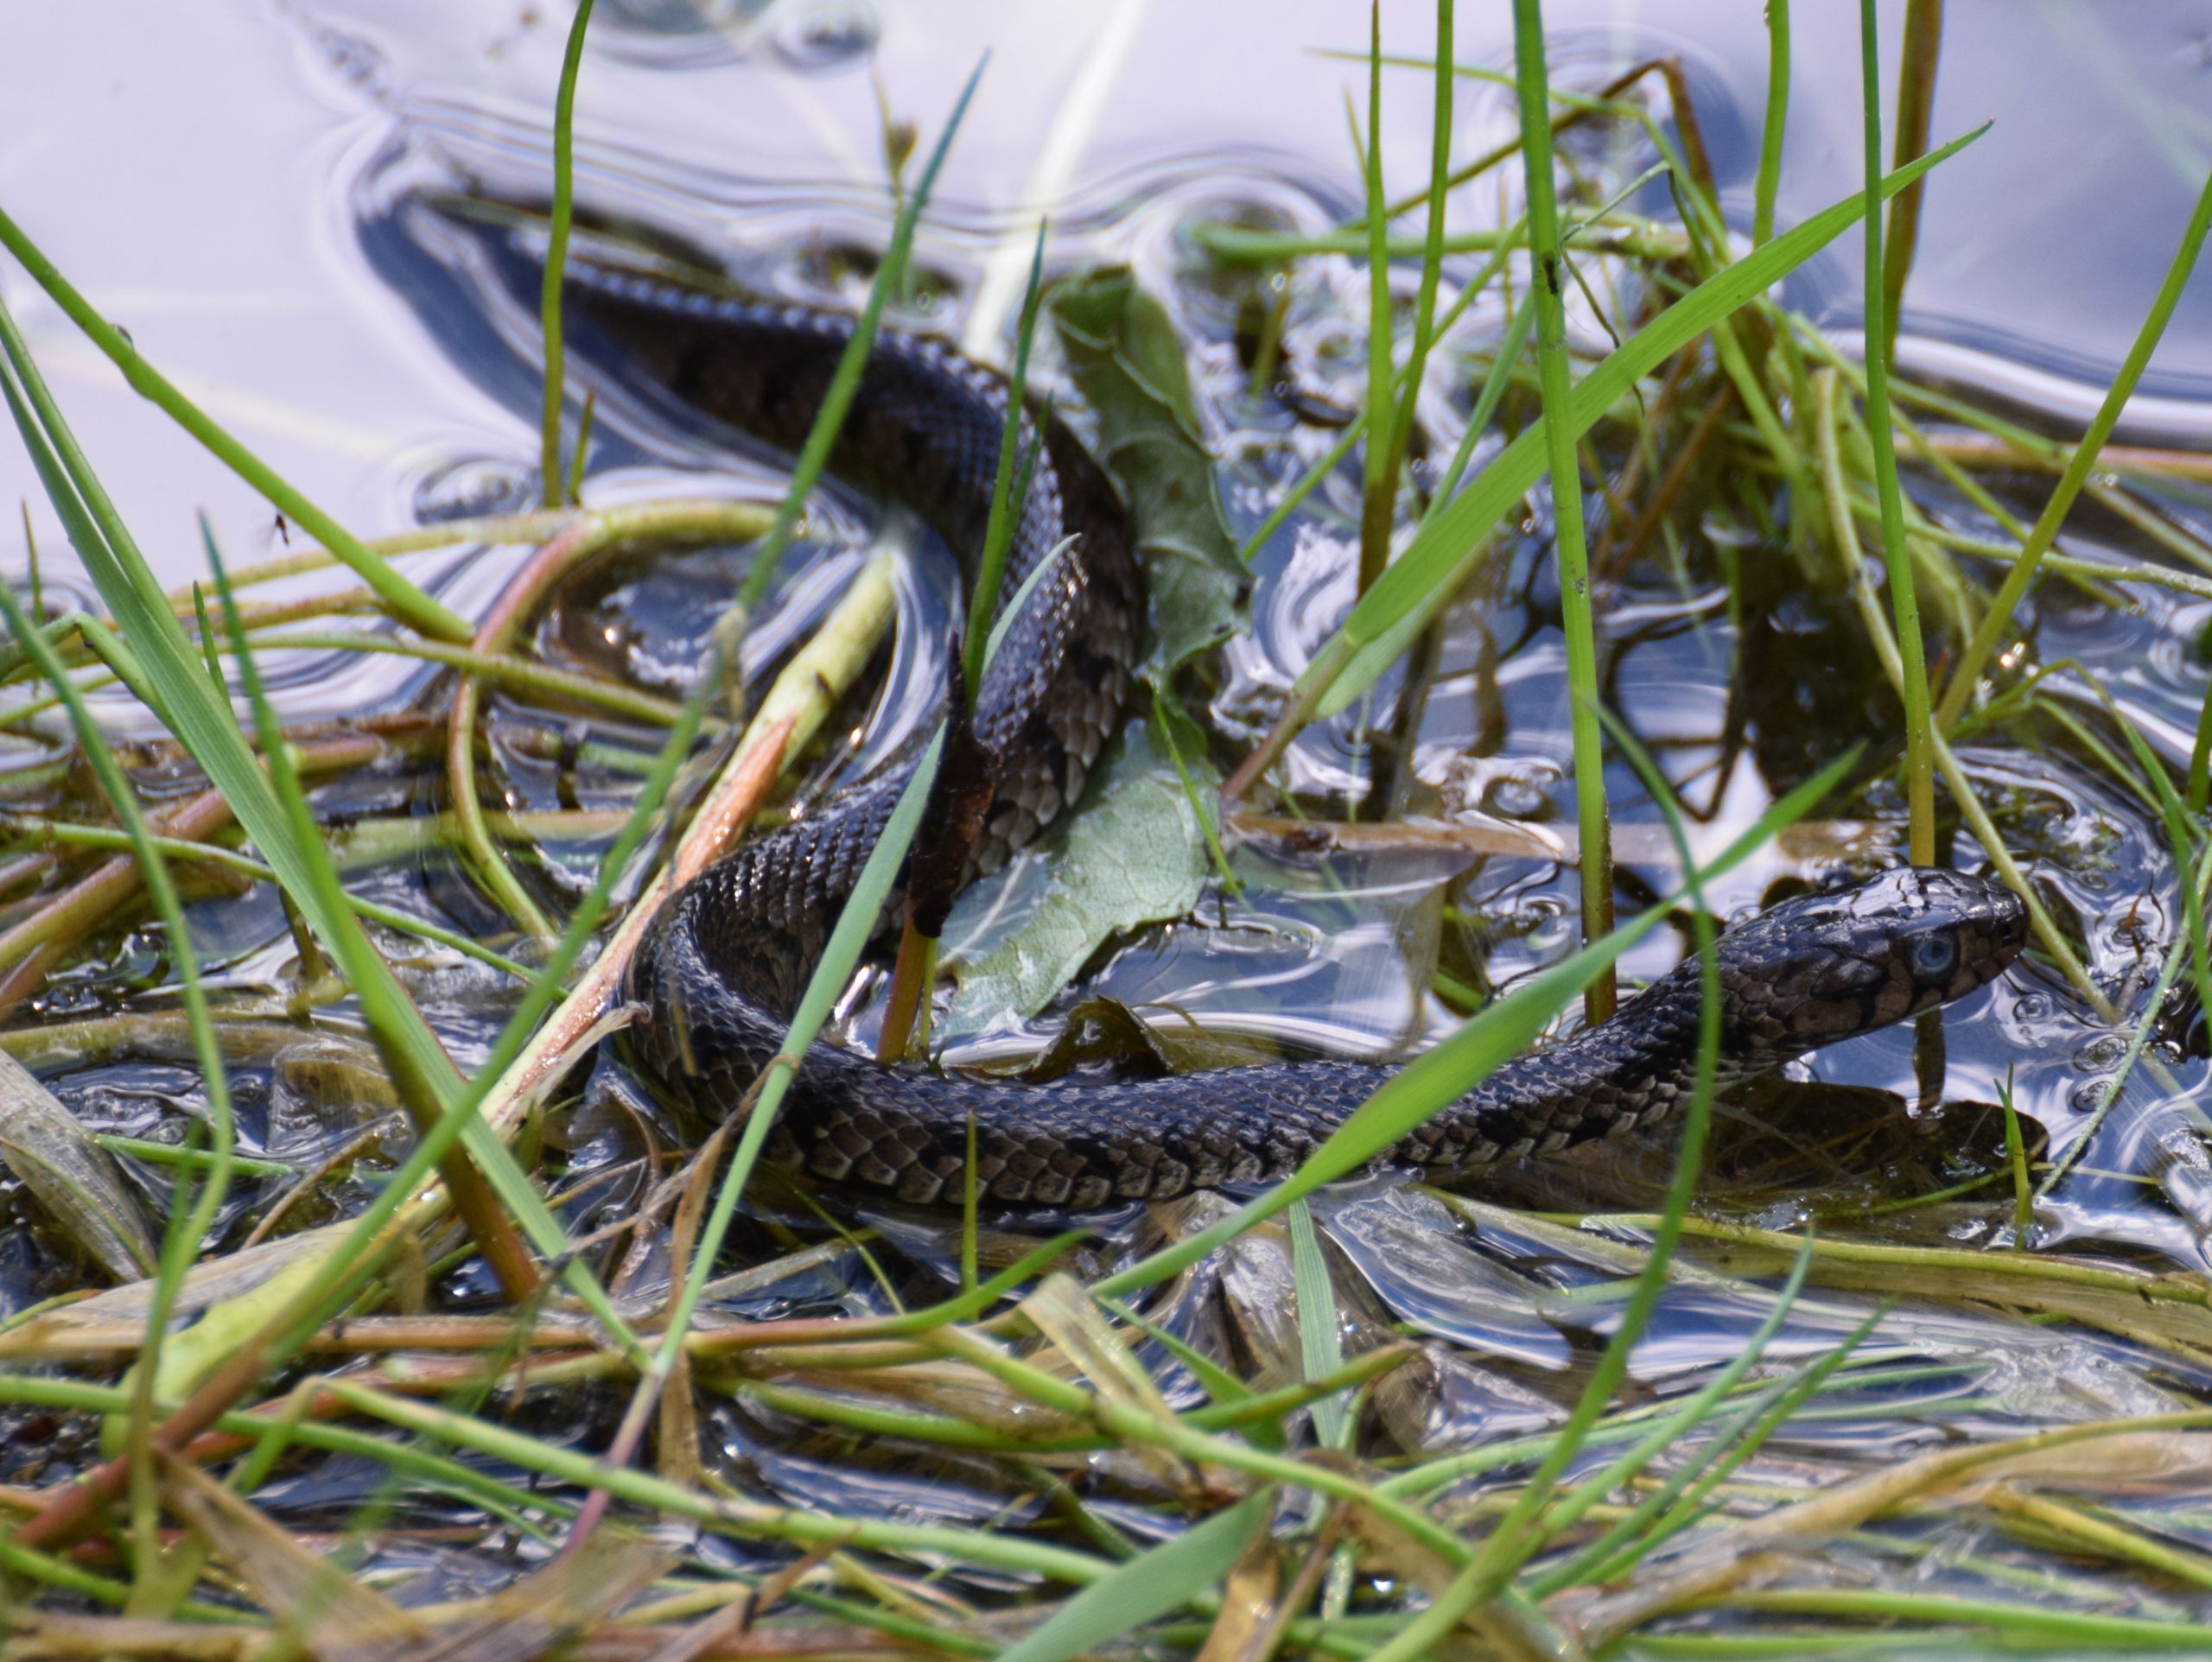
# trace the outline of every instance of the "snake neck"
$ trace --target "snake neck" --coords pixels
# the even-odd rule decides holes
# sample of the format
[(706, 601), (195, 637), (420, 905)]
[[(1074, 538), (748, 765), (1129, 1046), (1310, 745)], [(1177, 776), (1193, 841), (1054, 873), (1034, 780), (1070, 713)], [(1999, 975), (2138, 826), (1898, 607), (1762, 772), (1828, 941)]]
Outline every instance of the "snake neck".
[[(1469, 1169), (1560, 1150), (1667, 1120), (1688, 1104), (1693, 1087), (1701, 995), (1696, 964), (1692, 961), (1630, 999), (1611, 1020), (1502, 1063), (1461, 1098), (1414, 1131), (1384, 1158), (1389, 1162), (1448, 1170)], [(1723, 1086), (1759, 1070), (1723, 1048), (1715, 1083)]]

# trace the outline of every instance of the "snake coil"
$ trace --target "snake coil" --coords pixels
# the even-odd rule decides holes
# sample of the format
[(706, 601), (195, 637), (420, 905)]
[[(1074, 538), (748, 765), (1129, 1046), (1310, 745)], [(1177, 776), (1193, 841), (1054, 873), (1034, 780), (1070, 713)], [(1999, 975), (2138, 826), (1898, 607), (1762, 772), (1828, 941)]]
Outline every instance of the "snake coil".
[[(820, 1043), (805, 1056), (767, 1149), (772, 1160), (925, 1202), (958, 1200), (972, 1124), (980, 1193), (995, 1201), (1080, 1208), (1287, 1176), (1391, 1074), (1391, 1068), (1338, 1060), (1265, 1065), (1135, 1082), (1020, 1084), (874, 1059)], [(1033, 589), (977, 690), (973, 733), (997, 767), (963, 861), (967, 878), (994, 867), (1074, 800), (1121, 716), (1142, 631), (1143, 589), (1127, 516), (1106, 477), (1064, 423), (1049, 420), (1002, 590), (1009, 595), (1066, 536), (1076, 544)], [(632, 968), (632, 990), (651, 1013), (632, 1042), (645, 1067), (704, 1107), (731, 1109), (783, 1038), (791, 1010), (912, 767), (910, 760), (739, 848), (696, 879), (665, 905)], [(2003, 970), (2024, 944), (2026, 914), (2017, 898), (1993, 879), (1905, 867), (1842, 891), (1789, 901), (1724, 933), (1718, 948), (1723, 1004), (1722, 1083), (1770, 1069), (1808, 1050), (1904, 1019), (1980, 987)], [(678, 285), (588, 264), (571, 267), (567, 304), (580, 349), (715, 421), (786, 449), (803, 441), (855, 326), (842, 314)], [(1548, 1151), (1664, 1118), (1688, 1099), (1695, 1055), (1700, 979), (1694, 961), (1655, 982), (1604, 1024), (1503, 1065), (1381, 1157), (1443, 1174)], [(1008, 391), (1002, 379), (931, 337), (885, 329), (878, 337), (830, 461), (843, 478), (907, 503), (972, 570), (987, 520)]]

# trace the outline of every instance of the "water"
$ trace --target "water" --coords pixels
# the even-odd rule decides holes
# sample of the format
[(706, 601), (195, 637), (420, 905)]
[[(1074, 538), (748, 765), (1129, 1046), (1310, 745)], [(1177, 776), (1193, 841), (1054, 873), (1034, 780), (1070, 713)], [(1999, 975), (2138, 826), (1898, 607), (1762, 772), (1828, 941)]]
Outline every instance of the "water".
[[(1323, 5), (1211, 7), (1196, 50), (1187, 12), (1130, 3), (1071, 20), (1039, 7), (604, 0), (582, 79), (578, 158), (584, 200), (711, 245), (760, 285), (833, 303), (856, 300), (885, 223), (874, 83), (926, 141), (984, 46), (995, 53), (920, 242), (912, 323), (999, 340), (1039, 205), (1050, 199), (1054, 270), (1127, 259), (1182, 333), (1225, 504), (1241, 536), (1328, 444), (1364, 380), (1365, 289), (1343, 260), (1302, 264), (1285, 322), (1296, 402), (1246, 396), (1248, 291), (1193, 252), (1188, 225), (1221, 217), (1319, 230), (1356, 207), (1338, 92), (1362, 72), (1312, 48), (1358, 46), (1356, 13)], [(0, 60), (0, 200), (156, 362), (317, 501), (365, 533), (535, 498), (535, 323), (483, 283), (418, 193), (461, 181), (537, 194), (563, 19), (508, 4), (298, 3), (175, 16), (151, 8), (119, 35), (66, 10), (40, 21), (41, 51)], [(2192, 7), (2136, 5), (2119, 24), (2081, 8), (1953, 3), (1934, 131), (1998, 126), (1934, 177), (1901, 358), (2063, 432), (2082, 416), (2131, 339), (2203, 169), (2212, 41)], [(1836, 1047), (1728, 1102), (1702, 1204), (1715, 1216), (1945, 1245), (1994, 1245), (2009, 1227), (2000, 1086), (2050, 1153), (2079, 1152), (2079, 1169), (2036, 1213), (2040, 1241), (2163, 1267), (2212, 1267), (2212, 1169), (2197, 1139), (2205, 1050), (2196, 1012), (2178, 1005), (2099, 1127), (2088, 1128), (2122, 1047), (2047, 968), (2027, 964), (1948, 1015), (1940, 1068), (1897, 1031)], [(1413, 847), (1295, 857), (1255, 842), (1236, 852), (1241, 898), (1211, 885), (1190, 918), (1120, 941), (1077, 989), (1250, 1048), (1387, 1056), (1430, 1042), (1459, 1019), (1428, 976), (1503, 989), (1573, 948), (1575, 879), (1553, 864)], [(1529, 1214), (1654, 1208), (1672, 1151), (1659, 1137), (1506, 1174), (1461, 1206), (1370, 1178), (1319, 1205), (1352, 1346), (1399, 1331), (1429, 1341), (1421, 1367), (1377, 1392), (1378, 1451), (1427, 1457), (1552, 1424), (1617, 1314), (1637, 1232), (1573, 1232)], [(1847, 607), (1797, 593), (1771, 595), (1737, 623), (1711, 568), (1649, 562), (1610, 580), (1599, 611), (1611, 696), (1683, 790), (1708, 853), (1846, 742), (1891, 732)], [(1910, 1380), (1847, 1392), (1788, 1445), (1811, 1469), (1905, 1454), (1963, 1424), (1982, 1433), (2199, 1399), (2209, 1345), (2033, 1327), (1972, 1304), (1917, 1301), (1882, 1319), (1866, 1354), (1922, 1368)], [(1388, 817), (1571, 822), (1563, 661), (1541, 507), (1448, 617), (1417, 718), (1389, 751)], [(2158, 817), (2053, 732), (2016, 725), (1961, 745), (1960, 758), (2103, 986), (2131, 1011), (2179, 927), (2175, 872)], [(282, 552), (289, 531), (127, 391), (19, 271), (0, 281), (122, 506), (167, 579), (198, 574), (191, 515), (204, 508), (235, 560)], [(1252, 626), (1198, 698), (1222, 763), (1241, 757), (1349, 601), (1358, 481), (1342, 470), (1258, 554)], [(1765, 65), (1755, 7), (1556, 5), (1557, 75), (1584, 86), (1657, 51), (1681, 54), (1732, 219), (1746, 219)], [(984, 1462), (913, 1462), (726, 1400), (704, 1418), (717, 1469), (757, 1495), (952, 1522), (1008, 1518), (1005, 1475)], [(2045, 582), (2022, 627), (2037, 660), (2074, 659), (2168, 761), (2185, 761), (2202, 695), (2208, 603), (2138, 584), (2119, 610)], [(595, 571), (539, 624), (541, 654), (683, 691), (743, 554), (712, 550)], [(300, 1222), (355, 1207), (397, 1146), (386, 1109), (307, 1039), (241, 1067), (242, 1151), (307, 1166), (358, 1139), (352, 1175), (317, 1189)], [(958, 1246), (948, 1221), (863, 1200), (880, 1266), (835, 1252), (715, 1303), (722, 1319), (880, 1310), (940, 1291)], [(772, 502), (779, 477), (617, 382), (603, 384), (589, 501), (640, 500), (680, 486)], [(1157, 1319), (1266, 1384), (1297, 1375), (1285, 1237), (1262, 1230), (1163, 1300)], [(609, 1062), (547, 1133), (579, 1195), (565, 1215), (581, 1232), (635, 1208), (653, 1154), (697, 1137)], [(1856, 187), (1858, 93), (1847, 9), (1800, 6), (1783, 224)], [(951, 562), (925, 540), (899, 587), (900, 644), (819, 789), (895, 750), (942, 671)], [(1675, 1390), (1733, 1354), (1770, 1305), (1773, 1265), (1708, 1259), (1710, 1278), (1670, 1292), (1636, 1362), (1640, 1387)], [(1851, 859), (1901, 853), (1898, 804), (1878, 785), (1717, 885), (1715, 907), (1736, 916)], [(2212, 288), (2200, 282), (2178, 310), (2121, 439), (2201, 444), (2212, 406)], [(170, 1137), (200, 1106), (183, 1058), (93, 1058), (56, 1081), (100, 1130)], [(818, 618), (882, 519), (877, 505), (833, 490), (820, 539), (798, 549), (747, 663), (756, 672)], [(499, 698), (489, 725), (507, 807), (550, 811), (620, 805), (627, 776), (547, 753), (540, 716)], [(401, 705), (429, 681), (402, 660), (298, 655), (271, 664), (295, 719)], [(269, 999), (291, 950), (266, 891), (200, 902), (194, 925), (231, 989)], [(1374, 736), (1350, 718), (1309, 733), (1287, 764), (1305, 809), (1333, 818), (1374, 788)], [(407, 974), (463, 1061), (480, 1052), (511, 994), (432, 951)], [(130, 974), (159, 976), (157, 933), (105, 936), (44, 996), (48, 1020), (99, 1008)], [(1431, 447), (1448, 454), (1497, 318), (1484, 301), (1442, 353), (1422, 409)], [(1847, 341), (1857, 318), (1858, 242), (1847, 237), (1789, 280), (1783, 296)], [(1653, 807), (1624, 767), (1608, 776), (1632, 894), (1670, 887)], [(1777, 1358), (1815, 1355), (1862, 1321), (1876, 1288), (1808, 1292), (1774, 1343)], [(426, 856), (377, 879), (478, 934), (493, 920), (449, 864)], [(1427, 86), (1400, 70), (1385, 118), (1385, 165), (1398, 185), (1426, 168)], [(480, 610), (514, 563), (512, 553), (419, 558), (412, 569), (453, 606)], [(0, 1234), (0, 1302), (22, 1304), (73, 1268), (48, 1238)], [(1101, 1268), (1219, 1204), (1200, 1196), (1160, 1218), (1133, 1208), (1103, 1221), (1089, 1263)], [(1061, 1025), (1075, 994), (1040, 1017), (959, 1035), (948, 1058), (971, 1063), (1034, 1051)], [(770, 1262), (815, 1216), (769, 1184), (732, 1262)], [(358, 815), (425, 812), (431, 787), (401, 765), (349, 789)], [(1465, 85), (1454, 150), (1467, 155), (1511, 130), (1508, 98)], [(2061, 547), (2075, 555), (2159, 557), (2111, 516), (2081, 512)], [(1142, 1535), (1160, 1526), (1143, 1475), (1099, 1469), (1100, 1505)], [(1508, 63), (1506, 21), (1497, 8), (1463, 19), (1460, 61)], [(266, 1498), (305, 1514), (361, 1498), (328, 1470)], [(1577, 149), (1592, 169), (1629, 179), (1649, 161), (1633, 136)], [(664, 1241), (626, 1259), (616, 1291), (647, 1297), (666, 1272)], [(235, 1246), (282, 1181), (245, 1185), (222, 1227)], [(1386, 45), (1426, 52), (1425, 7), (1387, 12)], [(73, 580), (58, 527), (33, 506), (48, 584)], [(1683, 945), (1662, 934), (1624, 961), (1636, 979), (1662, 972)], [(2175, 491), (2157, 509), (2202, 536), (2212, 508)], [(24, 462), (0, 454), (0, 497), (40, 498)], [(552, 885), (582, 883), (597, 846), (562, 852)], [(1042, 875), (1033, 865), (968, 904), (983, 912)], [(1977, 530), (1975, 512), (1923, 480), (1922, 500)], [(1164, 1352), (1149, 1356), (1172, 1399), (1194, 1387)], [(487, 1291), (463, 1272), (436, 1289), (462, 1308)], [(1510, 178), (1460, 212), (1512, 213)], [(865, 1035), (875, 1013), (872, 983), (842, 1012)], [(1995, 484), (2030, 518), (2043, 483)], [(2101, 709), (2072, 682), (2056, 690), (2085, 721)], [(1972, 1183), (1949, 1205), (1882, 1208)]]

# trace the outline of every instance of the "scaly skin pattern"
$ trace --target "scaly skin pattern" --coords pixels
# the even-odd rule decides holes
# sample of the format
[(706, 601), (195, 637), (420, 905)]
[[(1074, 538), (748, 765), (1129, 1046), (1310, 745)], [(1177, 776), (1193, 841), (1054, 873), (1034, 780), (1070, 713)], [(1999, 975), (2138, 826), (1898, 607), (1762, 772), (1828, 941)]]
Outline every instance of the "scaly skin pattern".
[[(863, 1055), (819, 1044), (804, 1057), (767, 1149), (777, 1162), (925, 1203), (958, 1201), (972, 1123), (980, 1194), (995, 1202), (1077, 1208), (1288, 1176), (1394, 1072), (1391, 1067), (1331, 1061), (1252, 1067), (1129, 1082), (1014, 1083), (914, 1065), (885, 1068)], [(783, 1038), (789, 1015), (912, 768), (910, 762), (738, 848), (671, 898), (640, 948), (630, 988), (650, 1012), (632, 1042), (646, 1068), (702, 1106), (733, 1111)], [(995, 793), (963, 863), (969, 877), (995, 866), (1072, 801), (1121, 714), (1141, 633), (1142, 592), (1125, 511), (1078, 441), (1052, 421), (1009, 559), (1007, 594), (1066, 536), (1077, 542), (1037, 587), (986, 675), (975, 712), (976, 736), (999, 763)], [(1720, 1084), (1770, 1069), (1810, 1049), (1902, 1020), (1986, 985), (2017, 955), (2026, 934), (2024, 908), (1993, 880), (1907, 867), (1840, 892), (1790, 901), (1725, 933), (1716, 950), (1721, 984)], [(801, 442), (853, 326), (843, 316), (586, 268), (570, 277), (567, 306), (581, 353), (656, 384), (712, 419), (787, 448)], [(1701, 993), (1694, 960), (1653, 984), (1603, 1025), (1501, 1066), (1380, 1158), (1443, 1175), (1557, 1150), (1669, 1117), (1692, 1091)], [(939, 531), (971, 572), (982, 540), (1006, 407), (1005, 383), (935, 339), (887, 330), (880, 333), (831, 463), (848, 479), (902, 499)]]

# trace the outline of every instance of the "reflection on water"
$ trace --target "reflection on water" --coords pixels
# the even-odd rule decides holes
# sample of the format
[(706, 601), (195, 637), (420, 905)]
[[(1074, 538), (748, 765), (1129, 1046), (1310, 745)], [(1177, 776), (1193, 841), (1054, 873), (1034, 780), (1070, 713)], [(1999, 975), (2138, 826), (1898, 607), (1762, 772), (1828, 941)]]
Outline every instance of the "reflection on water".
[[(1041, 8), (609, 0), (584, 72), (581, 179), (592, 206), (701, 243), (761, 288), (839, 304), (862, 293), (886, 220), (873, 82), (926, 133), (984, 42), (999, 54), (950, 161), (905, 321), (959, 333), (1027, 242), (1040, 179), (1052, 187), (1053, 272), (1126, 259), (1179, 325), (1233, 531), (1249, 536), (1359, 405), (1368, 297), (1349, 260), (1305, 261), (1284, 289), (1209, 265), (1187, 232), (1201, 219), (1320, 230), (1353, 211), (1357, 186), (1333, 124), (1350, 12), (1318, 6), (1211, 11), (1198, 52), (1188, 12), (1126, 3), (1076, 27)], [(141, 272), (122, 246), (73, 236), (76, 168), (44, 185), (0, 162), (0, 193), (95, 296), (279, 465), (363, 530), (497, 511), (534, 499), (535, 323), (419, 206), (426, 185), (542, 193), (556, 20), (493, 4), (303, 3), (221, 18), (213, 41), (251, 48), (268, 93), (179, 142), (227, 155), (272, 202), (263, 327), (216, 302), (253, 244), (202, 225), (164, 239), (209, 270)], [(2007, 1240), (2012, 1208), (2000, 1095), (2074, 1170), (2033, 1212), (2038, 1240), (2189, 1268), (2212, 1266), (2202, 1014), (2177, 1009), (2101, 1115), (2124, 1046), (2047, 967), (2031, 962), (1948, 1016), (1940, 1059), (1897, 1030), (1827, 1050), (1725, 1106), (1705, 1205), (1755, 1225), (1979, 1247)], [(1955, 4), (1937, 132), (1998, 116), (1999, 130), (1936, 177), (1904, 354), (2063, 423), (2132, 333), (2203, 148), (2206, 60), (2181, 6), (2133, 8), (2124, 32), (2085, 9)], [(1252, 841), (1187, 918), (1120, 940), (1043, 1016), (955, 1036), (954, 1060), (1036, 1050), (1082, 996), (1110, 996), (1170, 1034), (1181, 1025), (1301, 1053), (1397, 1056), (1431, 1042), (1465, 1012), (1448, 987), (1495, 993), (1572, 949), (1576, 879), (1558, 863), (1422, 847), (1284, 852)], [(1656, 1210), (1671, 1155), (1663, 1138), (1586, 1151), (1453, 1201), (1370, 1178), (1316, 1203), (1353, 1351), (1410, 1335), (1422, 1359), (1375, 1394), (1378, 1456), (1414, 1458), (1494, 1443), (1553, 1424), (1619, 1310), (1640, 1226), (1567, 1228), (1541, 1214)], [(1893, 742), (1893, 714), (1847, 606), (1751, 568), (1764, 550), (1718, 516), (1688, 548), (1601, 573), (1608, 695), (1676, 783), (1708, 852), (1849, 742)], [(1563, 650), (1541, 504), (1450, 611), (1410, 701), (1403, 670), (1292, 749), (1284, 777), (1312, 819), (1571, 821)], [(1944, 1434), (2151, 1410), (2203, 1392), (2212, 1335), (2164, 1345), (1923, 1300), (1885, 1314), (1854, 1363), (1867, 1371), (1771, 1449), (1807, 1467), (1909, 1451)], [(2123, 1011), (2139, 1008), (2179, 930), (2177, 876), (2156, 805), (2120, 792), (2066, 735), (2018, 724), (1976, 733), (1958, 755), (2042, 896)], [(840, 1511), (1011, 1526), (1041, 1511), (990, 1462), (868, 1449), (739, 1397), (709, 1416), (709, 1457), (748, 1494)], [(2212, 603), (2134, 584), (2117, 607), (2048, 581), (2019, 617), (2022, 650), (2083, 671), (2050, 687), (2087, 724), (2106, 720), (2088, 683), (2169, 763), (2185, 763), (2196, 725)], [(1253, 625), (1195, 694), (1221, 763), (1249, 747), (1350, 603), (1360, 479), (1344, 465), (1256, 552)], [(538, 623), (541, 656), (685, 691), (748, 551), (723, 548), (597, 568)], [(1563, 74), (1589, 85), (1655, 49), (1682, 54), (1731, 216), (1744, 219), (1764, 64), (1745, 7), (1557, 7)], [(266, 519), (110, 395), (13, 271), (0, 276), (157, 558), (209, 490), (232, 547), (261, 551)], [(671, 486), (772, 500), (780, 474), (601, 365), (589, 501), (642, 500)], [(1262, 1229), (1183, 1280), (1151, 1313), (1171, 1335), (1229, 1358), (1262, 1389), (1301, 1370), (1286, 1235)], [(332, 1057), (279, 1051), (240, 1071), (243, 1152), (304, 1164), (355, 1139), (365, 1177), (319, 1193), (326, 1209), (358, 1203), (396, 1122)], [(880, 1310), (940, 1286), (959, 1259), (954, 1227), (871, 1202), (874, 1258), (843, 1251), (715, 1306), (716, 1318)], [(922, 537), (899, 584), (898, 641), (809, 790), (827, 790), (901, 748), (944, 676), (952, 561)], [(657, 1152), (696, 1138), (608, 1063), (547, 1133), (565, 1157), (578, 1229), (634, 1206)], [(1635, 1363), (1642, 1386), (1670, 1391), (1736, 1354), (1770, 1310), (1777, 1263), (1695, 1246)], [(575, 812), (624, 802), (649, 736), (600, 723), (571, 742), (527, 703), (493, 700), (493, 761), (513, 811)], [(1840, 8), (1802, 8), (1784, 219), (1852, 188), (1857, 98)], [(743, 669), (754, 686), (847, 582), (884, 511), (833, 485), (752, 636)], [(1900, 805), (1874, 780), (1826, 828), (1746, 861), (1710, 898), (1730, 917), (1845, 864), (1901, 854)], [(189, 1069), (97, 1060), (61, 1082), (67, 1101), (100, 1130), (159, 1135), (200, 1108)], [(2160, 349), (2147, 430), (2202, 434), (2212, 370), (2212, 300), (2200, 283)], [(1449, 453), (1500, 319), (1486, 299), (1440, 346), (1421, 405), (1430, 448)], [(244, 986), (285, 962), (283, 915), (266, 893), (197, 911), (209, 954)], [(403, 701), (419, 672), (297, 660), (270, 666), (301, 714)], [(467, 1060), (512, 995), (435, 959), (406, 967), (428, 1012)], [(1630, 899), (1671, 888), (1656, 811), (1624, 765), (1610, 773)], [(1773, 1342), (1778, 1360), (1821, 1354), (1865, 1322), (1883, 1287), (1808, 1293)], [(1052, 875), (1025, 858), (967, 897), (952, 933), (980, 955)], [(128, 934), (54, 980), (41, 1013), (78, 1014), (160, 947)], [(1205, 1221), (1218, 1196), (1103, 1219), (1092, 1268)], [(1790, 282), (1791, 301), (1847, 329), (1857, 244), (1845, 240)], [(67, 84), (23, 90), (0, 67), (13, 120), (60, 146), (85, 136)], [(1159, 1528), (1148, 1475), (1098, 1463), (1098, 1509), (1142, 1538)], [(766, 1262), (819, 1219), (772, 1187), (738, 1253)], [(425, 859), (393, 880), (474, 930), (489, 927), (463, 881)], [(2063, 542), (2082, 557), (2165, 558), (2118, 518), (2084, 512)], [(480, 608), (512, 566), (509, 549), (433, 570), (449, 603)], [(1394, 178), (1423, 165), (1426, 98), (1395, 102), (1385, 136)], [(54, 1271), (22, 1232), (0, 1228), (0, 1293), (12, 1302)], [(1280, 297), (1281, 371), (1253, 388), (1250, 319)], [(1471, 88), (1459, 113), (1462, 149), (1506, 130), (1503, 99)], [(1647, 160), (1635, 135), (1577, 152), (1599, 176), (1632, 178)], [(1995, 535), (1979, 509), (1923, 479), (1923, 504), (1968, 535)], [(115, 219), (162, 186), (136, 162), (111, 168)], [(302, 1509), (351, 1503), (328, 1475), (264, 1496)], [(415, 811), (429, 799), (397, 771), (356, 811)], [(2212, 504), (2176, 490), (2155, 509), (2201, 540)], [(1633, 303), (1630, 274), (1593, 260), (1591, 292), (1609, 309)], [(1467, 19), (1460, 57), (1500, 61), (1503, 22)], [(1624, 961), (1631, 978), (1662, 972), (1683, 945), (1662, 933)], [(245, 1184), (226, 1222), (232, 1246), (275, 1189)], [(1512, 184), (1456, 206), (1491, 223), (1513, 212)], [(625, 1293), (650, 1294), (666, 1264), (648, 1252), (630, 1264)], [(1197, 1386), (1164, 1349), (1147, 1354), (1172, 1399)], [(1721, 550), (1746, 562), (1740, 614), (1715, 573)], [(2033, 517), (2044, 485), (1999, 481), (2012, 511)], [(878, 1013), (871, 980), (841, 1013), (863, 1036)], [(1078, 130), (1065, 157), (1046, 141), (1065, 102)], [(1421, 40), (1414, 8), (1388, 19), (1395, 45)], [(118, 48), (130, 79), (159, 38)], [(1585, 303), (1577, 332), (1601, 349), (1603, 320)], [(287, 305), (317, 349), (289, 352)], [(548, 879), (589, 872), (588, 842)]]

